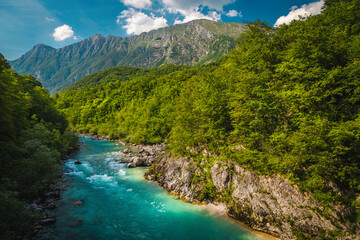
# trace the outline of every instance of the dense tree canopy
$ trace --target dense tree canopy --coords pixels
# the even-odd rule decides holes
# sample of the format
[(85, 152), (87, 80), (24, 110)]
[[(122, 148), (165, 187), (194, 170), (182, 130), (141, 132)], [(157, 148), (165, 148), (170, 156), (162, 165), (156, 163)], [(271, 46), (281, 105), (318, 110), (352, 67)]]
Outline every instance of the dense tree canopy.
[[(330, 202), (344, 204), (348, 206), (359, 206), (360, 186), (360, 6), (359, 0), (337, 1), (326, 1), (322, 14), (293, 22), (275, 29), (261, 22), (250, 25), (248, 31), (239, 38), (237, 48), (214, 64), (193, 68), (173, 68), (172, 72), (166, 71), (156, 74), (160, 69), (153, 69), (147, 74), (127, 76), (126, 81), (120, 78), (87, 87), (85, 83), (78, 89), (65, 91), (56, 97), (57, 105), (65, 113), (74, 129), (81, 132), (91, 132), (137, 143), (154, 143), (166, 140), (171, 150), (184, 155), (197, 156), (205, 150), (215, 157), (230, 159), (264, 174), (279, 173), (296, 183), (304, 190), (310, 190), (326, 207)], [(355, 209), (350, 217), (352, 221), (360, 221)]]
[(68, 129), (65, 117), (55, 108), (54, 101), (48, 93), (34, 77), (25, 75), (19, 75), (11, 69), (0, 53), (0, 153), (0, 239), (14, 239), (30, 233), (32, 221), (30, 211), (26, 210), (25, 204), (45, 193), (50, 185), (59, 177), (61, 168), (60, 159), (77, 146), (77, 137)]

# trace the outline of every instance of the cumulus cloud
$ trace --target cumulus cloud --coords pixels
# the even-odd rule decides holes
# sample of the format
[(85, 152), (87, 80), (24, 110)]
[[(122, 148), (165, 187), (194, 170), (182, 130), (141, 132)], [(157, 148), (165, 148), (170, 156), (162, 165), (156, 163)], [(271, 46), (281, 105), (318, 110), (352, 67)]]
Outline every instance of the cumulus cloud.
[(54, 37), (55, 41), (62, 41), (66, 39), (74, 36), (74, 32), (71, 27), (65, 24), (63, 25), (58, 27), (54, 29), (54, 33), (51, 35)]
[[(199, 19), (207, 19), (217, 21), (221, 19), (221, 15), (222, 14), (218, 13), (223, 11), (223, 6), (227, 5), (231, 3), (235, 2), (235, 0), (195, 0), (197, 1), (191, 0), (161, 0), (169, 12), (174, 13), (179, 13), (185, 18), (182, 20), (175, 20), (175, 24), (183, 23), (188, 22), (192, 20)], [(210, 10), (215, 10), (211, 11), (206, 15), (201, 12), (200, 7), (204, 8), (206, 7)]]
[(182, 20), (176, 19), (174, 23), (175, 24), (180, 24), (188, 22), (193, 20), (200, 19), (206, 19), (210, 20), (217, 21), (221, 19), (221, 14), (217, 13), (216, 11), (212, 11), (207, 14), (209, 15), (205, 15), (197, 8), (196, 10), (191, 12), (187, 13), (184, 14), (184, 19)]
[(226, 16), (231, 17), (238, 17), (236, 16), (242, 17), (242, 13), (240, 10), (239, 12), (236, 10), (229, 10), (226, 14)]
[(219, 21), (221, 18), (221, 14), (215, 11), (212, 11), (208, 13), (208, 15), (211, 19), (215, 21)]
[(156, 17), (152, 14), (149, 16), (142, 12), (137, 11), (134, 9), (130, 8), (129, 10), (125, 10), (121, 12), (121, 13), (117, 18), (117, 24), (121, 24), (123, 18), (126, 24), (122, 27), (125, 29), (127, 34), (139, 34), (143, 32), (147, 32), (156, 29), (168, 26), (167, 21), (165, 18), (161, 17)]
[[(162, 16), (166, 14), (166, 12), (175, 14), (179, 17), (174, 21), (174, 24), (179, 24), (198, 19), (206, 19), (216, 21), (221, 20), (221, 13), (223, 13), (223, 7), (231, 3), (235, 2), (235, 0), (180, 0), (160, 0), (164, 7), (161, 11)], [(147, 10), (144, 12), (138, 9), (146, 9), (150, 7), (152, 3), (152, 0), (119, 0), (126, 5), (132, 7), (121, 12), (117, 19), (117, 23), (123, 26), (127, 34), (139, 34), (142, 32), (146, 32), (155, 29), (168, 26), (167, 20), (163, 17), (157, 17), (153, 14), (148, 14)], [(156, 16), (160, 13), (157, 9)], [(237, 16), (242, 12), (236, 12)]]
[(197, 1), (191, 0), (180, 0), (182, 1), (176, 0), (162, 0), (162, 1), (169, 9), (170, 10), (178, 12), (185, 12), (183, 11), (191, 12), (198, 8), (200, 6), (206, 6), (210, 8), (210, 9), (214, 9), (218, 11), (222, 11), (223, 7), (224, 6), (229, 4), (235, 2), (235, 0), (195, 0)]
[(324, 0), (320, 0), (320, 1), (302, 5), (300, 9), (296, 6), (292, 6), (291, 10), (287, 16), (282, 16), (278, 18), (274, 26), (277, 27), (283, 24), (289, 24), (291, 21), (300, 19), (299, 16), (307, 17), (307, 16), (320, 14), (321, 12), (322, 7), (324, 4)]
[(124, 5), (134, 7), (139, 9), (143, 9), (151, 6), (151, 4), (152, 4), (150, 0), (121, 0), (121, 3), (122, 1)]

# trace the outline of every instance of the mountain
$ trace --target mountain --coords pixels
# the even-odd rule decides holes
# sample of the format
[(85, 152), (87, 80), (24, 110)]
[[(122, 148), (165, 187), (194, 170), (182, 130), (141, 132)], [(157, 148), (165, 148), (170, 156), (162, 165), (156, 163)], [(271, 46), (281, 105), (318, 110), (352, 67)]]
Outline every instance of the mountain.
[(235, 39), (246, 29), (246, 25), (238, 23), (222, 23), (205, 20), (195, 20), (187, 23), (176, 25), (125, 38), (110, 35), (105, 37), (100, 34), (97, 34), (80, 42), (58, 49), (53, 48), (42, 44), (37, 45), (21, 57), (13, 61), (9, 64), (21, 74), (30, 74), (36, 77), (49, 91), (54, 93), (65, 87), (70, 85), (85, 76), (103, 69), (115, 66), (127, 66), (148, 68), (161, 66), (166, 64), (183, 65), (197, 65), (210, 62), (219, 58), (230, 51), (235, 45)]

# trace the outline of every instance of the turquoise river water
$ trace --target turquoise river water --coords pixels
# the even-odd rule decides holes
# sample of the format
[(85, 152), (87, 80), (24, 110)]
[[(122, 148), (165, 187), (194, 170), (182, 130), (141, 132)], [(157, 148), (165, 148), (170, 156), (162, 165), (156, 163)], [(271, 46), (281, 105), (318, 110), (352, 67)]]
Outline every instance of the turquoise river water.
[[(112, 142), (92, 140), (88, 138), (79, 139), (84, 143), (80, 151), (71, 159), (67, 160), (64, 165), (66, 187), (57, 203), (56, 209), (48, 211), (49, 216), (56, 216), (56, 224), (46, 229), (46, 234), (40, 234), (40, 239), (124, 239), (129, 240), (136, 239), (207, 239), (260, 239), (259, 237), (226, 218), (210, 212), (199, 206), (184, 202), (169, 194), (154, 182), (149, 182), (144, 179), (145, 168), (127, 169), (125, 165), (115, 161), (121, 159), (123, 146), (117, 146)], [(76, 200), (82, 200), (84, 204), (76, 204)], [(82, 161), (79, 165), (74, 164), (75, 160)]]

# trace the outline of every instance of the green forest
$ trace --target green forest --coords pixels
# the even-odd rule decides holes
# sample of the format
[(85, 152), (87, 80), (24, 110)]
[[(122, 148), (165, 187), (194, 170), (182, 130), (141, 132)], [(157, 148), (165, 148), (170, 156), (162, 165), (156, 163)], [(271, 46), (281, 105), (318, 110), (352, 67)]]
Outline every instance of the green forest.
[(61, 174), (61, 160), (77, 148), (77, 136), (72, 132), (106, 135), (111, 139), (121, 139), (127, 142), (151, 144), (166, 142), (168, 151), (173, 155), (190, 157), (196, 161), (206, 157), (210, 163), (215, 160), (232, 161), (263, 175), (279, 174), (299, 186), (301, 190), (310, 192), (327, 209), (338, 203), (352, 208), (342, 219), (360, 225), (360, 0), (326, 0), (322, 14), (305, 18), (275, 28), (262, 21), (249, 23), (246, 31), (237, 38), (237, 47), (215, 62), (200, 66), (174, 66), (170, 65), (154, 68), (114, 67), (89, 75), (51, 97), (48, 92), (33, 76), (16, 74), (0, 53), (0, 239), (12, 239), (28, 235), (32, 231), (35, 215), (25, 208), (27, 204), (45, 194), (51, 184), (56, 182)]
[(33, 225), (37, 218), (41, 217), (26, 208), (27, 204), (45, 194), (49, 189), (50, 185), (56, 182), (61, 175), (61, 159), (77, 148), (77, 137), (69, 128), (65, 116), (56, 109), (54, 101), (49, 94), (34, 77), (26, 75), (19, 75), (10, 68), (4, 57), (0, 54), (0, 152), (0, 239), (20, 239), (24, 236), (29, 236), (33, 229)]
[(328, 207), (333, 203), (354, 207), (352, 212), (344, 217), (345, 221), (359, 222), (360, 192), (360, 0), (327, 0), (322, 14), (295, 21), (275, 29), (260, 21), (250, 24), (248, 30), (237, 39), (237, 47), (230, 53), (214, 63), (198, 67), (182, 67), (168, 66), (147, 70), (124, 67), (116, 67), (91, 75), (55, 96), (56, 105), (67, 117), (71, 126), (78, 132), (107, 135), (112, 139), (121, 139), (134, 143), (152, 143), (167, 142), (169, 151), (181, 155), (202, 158), (204, 149), (212, 154), (210, 158), (229, 159), (257, 172), (268, 175), (278, 173), (296, 183), (302, 190), (312, 192), (318, 201)]

